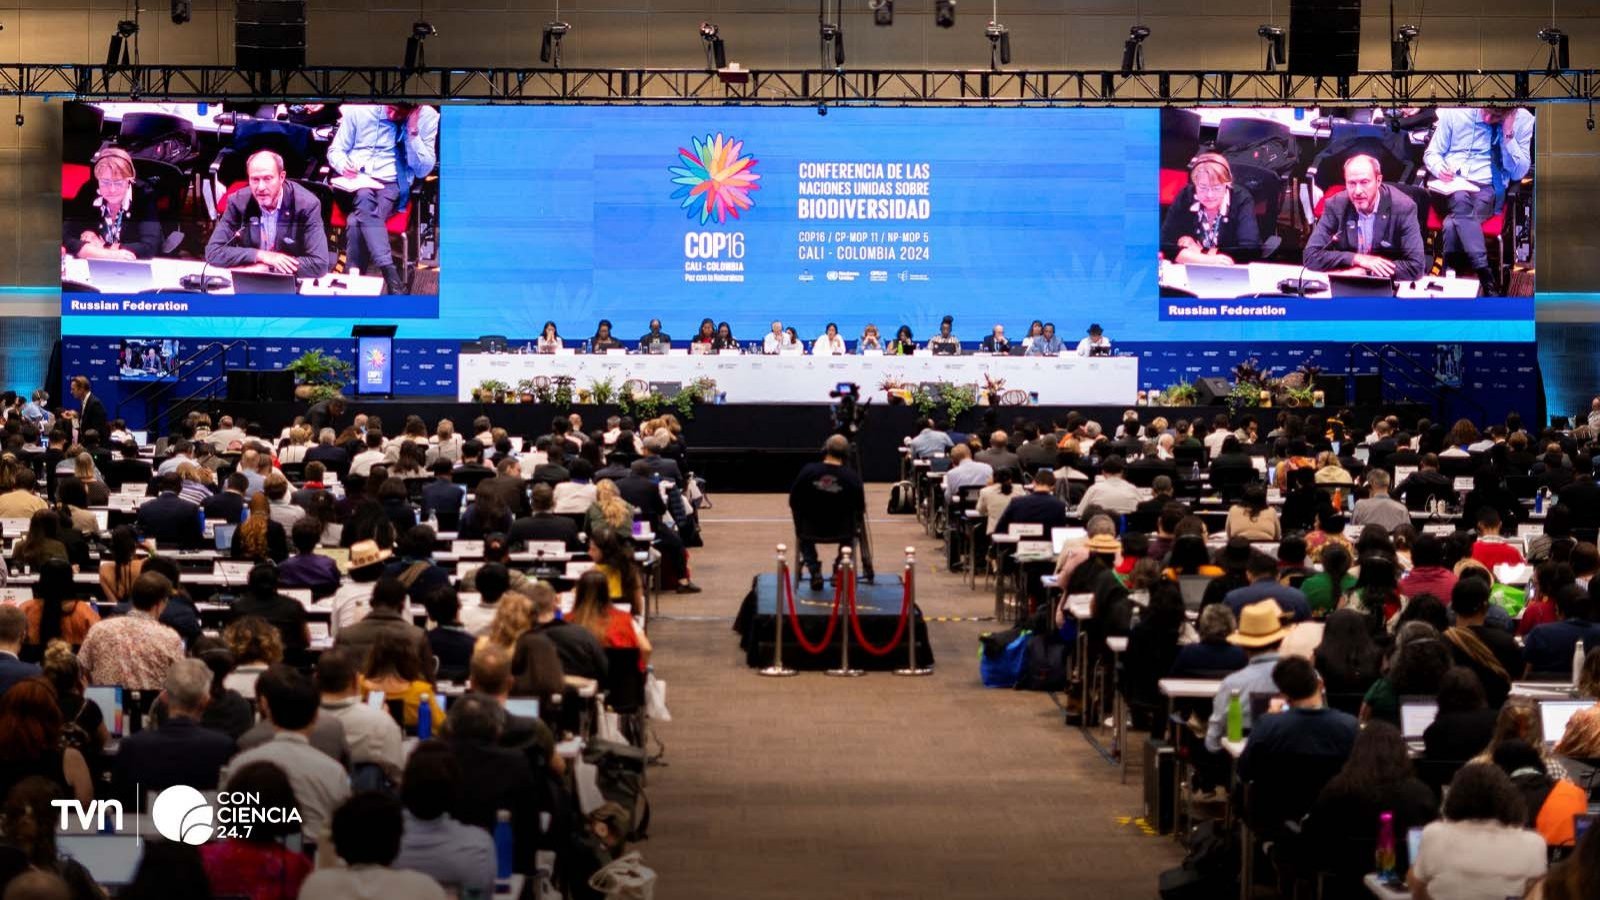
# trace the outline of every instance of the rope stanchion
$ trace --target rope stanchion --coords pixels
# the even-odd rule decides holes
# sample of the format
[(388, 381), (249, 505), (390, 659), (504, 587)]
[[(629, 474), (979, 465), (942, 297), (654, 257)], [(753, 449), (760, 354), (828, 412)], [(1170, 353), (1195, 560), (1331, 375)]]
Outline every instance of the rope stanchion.
[[(792, 592), (786, 589), (790, 583), (786, 554), (787, 547), (780, 542), (776, 545), (777, 569), (777, 593), (774, 606), (774, 623), (775, 632), (772, 664), (760, 670), (758, 674), (768, 677), (790, 677), (799, 674), (796, 670), (783, 666), (783, 641), (784, 599), (788, 596), (791, 611), (793, 609)], [(796, 626), (797, 637), (799, 632)]]
[[(829, 624), (829, 632), (831, 636), (833, 625), (837, 620), (840, 598), (848, 597), (851, 622), (857, 622), (854, 614), (855, 574), (854, 565), (849, 546), (841, 549), (842, 561), (835, 577), (836, 587), (836, 595), (834, 615)], [(842, 635), (840, 668), (827, 670), (826, 675), (837, 677), (860, 677), (865, 673), (861, 670), (852, 668), (849, 659), (849, 634)], [(859, 629), (857, 635), (859, 639)]]
[(808, 641), (800, 627), (793, 591), (793, 585), (786, 575), (782, 583), (783, 596), (787, 601), (788, 613), (796, 643), (810, 655), (818, 655), (826, 649), (831, 640), (840, 617), (840, 608), (843, 595), (841, 585), (836, 584), (834, 602), (826, 629), (821, 641), (815, 645)]
[[(910, 620), (914, 614), (915, 606), (914, 573), (915, 547), (907, 546), (905, 553), (904, 579), (905, 591), (905, 609), (902, 620), (904, 622)], [(930, 667), (923, 667), (918, 664), (916, 647), (917, 639), (913, 625), (908, 641), (908, 667), (895, 670), (894, 675), (915, 677), (931, 675), (934, 670)]]
[(904, 635), (910, 617), (911, 605), (910, 582), (906, 583), (903, 594), (902, 607), (894, 636), (887, 644), (881, 647), (875, 646), (866, 640), (857, 612), (855, 585), (853, 580), (850, 585), (848, 611), (854, 633), (863, 651), (875, 656), (886, 656), (895, 649)]

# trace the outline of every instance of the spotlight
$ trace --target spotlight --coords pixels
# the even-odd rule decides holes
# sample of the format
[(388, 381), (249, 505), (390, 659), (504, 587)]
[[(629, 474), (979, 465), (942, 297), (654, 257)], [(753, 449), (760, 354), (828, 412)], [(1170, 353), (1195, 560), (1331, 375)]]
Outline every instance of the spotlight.
[(107, 54), (106, 67), (113, 68), (130, 65), (130, 50), (133, 39), (139, 32), (139, 25), (135, 19), (118, 21), (116, 33), (110, 38)]
[(826, 117), (829, 111), (826, 102), (819, 102), (817, 109), (817, 114), (821, 117)]
[(570, 24), (562, 21), (554, 21), (545, 25), (543, 29), (539, 61), (543, 63), (549, 63), (555, 68), (561, 68), (561, 52), (562, 40), (571, 30)]
[(1151, 30), (1148, 26), (1136, 25), (1130, 28), (1129, 35), (1125, 41), (1121, 69), (1121, 74), (1125, 77), (1137, 72), (1142, 72), (1145, 68), (1143, 48), (1143, 42), (1151, 35)]
[(699, 34), (704, 45), (707, 69), (720, 70), (727, 67), (727, 60), (724, 40), (720, 36), (720, 29), (716, 24), (708, 22), (702, 22), (699, 27)]
[(176, 25), (182, 25), (191, 21), (192, 15), (192, 4), (191, 0), (172, 0), (171, 5), (171, 21)]
[(956, 0), (936, 0), (935, 8), (936, 26), (943, 28), (951, 28), (955, 25)]
[(1414, 64), (1412, 46), (1419, 34), (1419, 29), (1416, 25), (1407, 24), (1399, 27), (1396, 31), (1391, 44), (1391, 69), (1396, 72), (1407, 72), (1412, 70)]
[(404, 67), (407, 71), (426, 67), (424, 42), (429, 37), (437, 34), (437, 28), (427, 21), (418, 21), (413, 23), (411, 35), (407, 39), (404, 62)]
[(842, 28), (839, 24), (825, 22), (819, 26), (823, 64), (825, 67), (831, 45), (833, 62), (836, 67), (842, 67), (846, 60)]
[(994, 21), (990, 21), (985, 29), (985, 34), (991, 45), (991, 68), (996, 70), (1002, 65), (1008, 65), (1011, 61), (1011, 50), (1009, 32), (1009, 28)]
[(878, 26), (892, 26), (894, 17), (894, 0), (869, 0), (869, 8), (874, 12), (874, 23)]
[[(15, 123), (18, 128), (23, 127), (25, 123), (24, 115), (20, 112), (18, 112), (15, 117)], [(1590, 125), (1590, 130), (1593, 131), (1593, 119), (1589, 119)]]
[(1266, 43), (1264, 70), (1268, 72), (1275, 72), (1281, 66), (1286, 65), (1286, 33), (1282, 27), (1270, 24), (1259, 26), (1257, 33)]
[(1540, 40), (1550, 46), (1546, 69), (1547, 74), (1555, 74), (1570, 68), (1569, 51), (1569, 36), (1561, 29), (1553, 25), (1539, 31), (1537, 35)]

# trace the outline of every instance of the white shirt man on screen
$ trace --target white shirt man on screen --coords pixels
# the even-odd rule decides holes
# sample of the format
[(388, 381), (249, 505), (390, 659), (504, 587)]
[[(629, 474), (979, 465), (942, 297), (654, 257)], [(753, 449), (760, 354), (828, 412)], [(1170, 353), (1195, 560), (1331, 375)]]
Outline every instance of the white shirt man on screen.
[(1078, 343), (1076, 351), (1077, 356), (1110, 355), (1111, 341), (1105, 337), (1101, 325), (1097, 324), (1091, 324), (1087, 332), (1087, 336)]

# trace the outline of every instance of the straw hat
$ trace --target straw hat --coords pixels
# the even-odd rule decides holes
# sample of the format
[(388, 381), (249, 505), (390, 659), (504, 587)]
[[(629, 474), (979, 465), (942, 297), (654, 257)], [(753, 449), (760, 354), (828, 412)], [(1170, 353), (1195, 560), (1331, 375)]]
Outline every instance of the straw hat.
[(1120, 542), (1115, 537), (1108, 535), (1094, 535), (1084, 544), (1090, 554), (1117, 554), (1121, 552), (1122, 547)]
[(1276, 600), (1269, 599), (1246, 606), (1241, 612), (1238, 630), (1226, 639), (1231, 643), (1240, 647), (1257, 648), (1281, 642), (1290, 632), (1282, 623), (1283, 611)]
[(356, 541), (349, 549), (349, 568), (358, 569), (382, 563), (391, 558), (392, 552), (388, 549), (380, 548), (376, 542), (372, 540)]

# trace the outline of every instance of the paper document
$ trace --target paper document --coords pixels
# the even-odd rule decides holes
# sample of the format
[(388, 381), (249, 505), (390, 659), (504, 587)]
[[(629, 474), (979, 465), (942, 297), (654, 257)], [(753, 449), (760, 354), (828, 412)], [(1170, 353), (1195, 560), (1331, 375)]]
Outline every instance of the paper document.
[(383, 187), (382, 183), (368, 175), (358, 173), (354, 176), (338, 176), (330, 179), (329, 185), (337, 190), (352, 192), (363, 189), (379, 189)]
[(1447, 182), (1437, 179), (1430, 180), (1427, 187), (1431, 192), (1443, 195), (1468, 192), (1476, 192), (1478, 187), (1465, 179), (1458, 176)]

